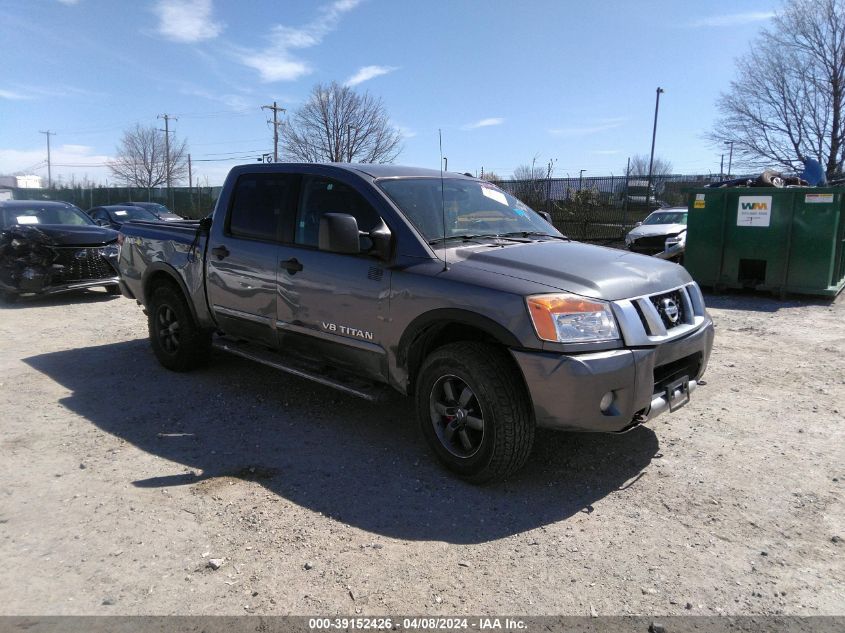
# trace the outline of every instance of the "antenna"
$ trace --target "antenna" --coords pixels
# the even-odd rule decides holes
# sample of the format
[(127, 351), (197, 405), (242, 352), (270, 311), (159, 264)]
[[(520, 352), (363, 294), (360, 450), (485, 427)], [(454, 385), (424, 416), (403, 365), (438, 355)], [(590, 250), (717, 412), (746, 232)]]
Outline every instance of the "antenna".
[(447, 237), (445, 205), (444, 180), (443, 175), (443, 163), (442, 140), (442, 130), (438, 128), (440, 155), (440, 170), (441, 192), (441, 205), (443, 229), (443, 247), (444, 251), (443, 255), (444, 265), (444, 271), (448, 270), (446, 254), (447, 252), (446, 237)]

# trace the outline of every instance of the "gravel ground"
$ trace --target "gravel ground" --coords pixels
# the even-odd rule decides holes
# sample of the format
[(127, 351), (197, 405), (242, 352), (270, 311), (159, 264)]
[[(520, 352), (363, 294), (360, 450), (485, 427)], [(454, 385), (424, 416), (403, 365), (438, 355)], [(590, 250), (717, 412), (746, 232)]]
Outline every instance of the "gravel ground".
[(733, 295), (707, 298), (718, 330), (706, 384), (685, 408), (621, 437), (540, 432), (529, 466), (506, 484), (477, 488), (452, 479), (432, 460), (416, 430), (409, 404), (400, 398), (375, 406), (237, 358), (218, 355), (208, 368), (188, 374), (169, 373), (157, 364), (147, 344), (145, 318), (134, 302), (93, 290), (48, 300), (0, 306), (0, 463), (0, 613), (5, 614), (526, 614), (844, 614), (845, 592), (843, 485), (845, 481), (845, 296), (832, 303)]

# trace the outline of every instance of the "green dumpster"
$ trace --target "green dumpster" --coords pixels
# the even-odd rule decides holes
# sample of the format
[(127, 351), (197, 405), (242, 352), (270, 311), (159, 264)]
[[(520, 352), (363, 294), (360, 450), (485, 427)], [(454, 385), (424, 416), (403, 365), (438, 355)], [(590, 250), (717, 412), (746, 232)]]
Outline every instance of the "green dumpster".
[(771, 291), (778, 294), (789, 293), (835, 296), (845, 287), (845, 188), (801, 188), (707, 188), (694, 190), (690, 197), (686, 246), (684, 265), (699, 284), (719, 290), (726, 288), (749, 288)]

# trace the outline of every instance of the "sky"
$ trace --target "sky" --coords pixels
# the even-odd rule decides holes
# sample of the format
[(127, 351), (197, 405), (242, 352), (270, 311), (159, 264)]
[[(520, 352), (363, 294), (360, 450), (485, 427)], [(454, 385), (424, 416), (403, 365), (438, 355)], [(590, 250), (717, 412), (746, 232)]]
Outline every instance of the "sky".
[(718, 173), (722, 149), (705, 138), (717, 119), (716, 100), (734, 77), (734, 60), (746, 52), (780, 5), (775, 0), (578, 0), (426, 0), (310, 0), (4, 0), (0, 5), (0, 174), (23, 172), (46, 176), (46, 131), (51, 131), (53, 179), (115, 183), (105, 164), (113, 157), (123, 131), (137, 124), (164, 127), (159, 115), (169, 114), (176, 137), (187, 140), (198, 182), (218, 186), (233, 165), (247, 163), (272, 150), (272, 128), (262, 107), (275, 101), (290, 112), (301, 106), (315, 84), (337, 81), (379, 97), (404, 140), (398, 164), (438, 168), (440, 132), (449, 171), (492, 172), (507, 178), (518, 165), (552, 162), (554, 176), (624, 174), (627, 156), (650, 151), (656, 87), (662, 87), (655, 154), (671, 162), (675, 173)]

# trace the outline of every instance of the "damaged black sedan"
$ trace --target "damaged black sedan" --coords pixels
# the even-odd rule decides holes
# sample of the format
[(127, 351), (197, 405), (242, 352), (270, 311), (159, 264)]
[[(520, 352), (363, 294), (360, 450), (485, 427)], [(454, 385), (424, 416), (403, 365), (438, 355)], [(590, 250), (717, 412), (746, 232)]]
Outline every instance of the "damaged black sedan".
[(102, 286), (111, 294), (119, 294), (117, 260), (119, 252), (117, 232), (97, 225), (92, 219), (74, 205), (63, 202), (13, 200), (0, 202), (0, 293), (4, 299), (13, 300), (20, 296), (46, 295), (78, 289)]

